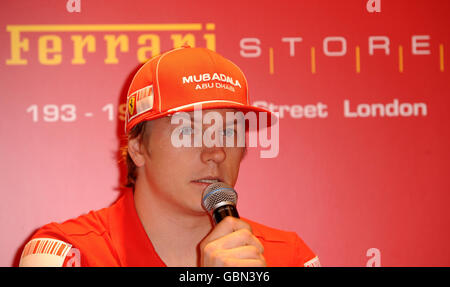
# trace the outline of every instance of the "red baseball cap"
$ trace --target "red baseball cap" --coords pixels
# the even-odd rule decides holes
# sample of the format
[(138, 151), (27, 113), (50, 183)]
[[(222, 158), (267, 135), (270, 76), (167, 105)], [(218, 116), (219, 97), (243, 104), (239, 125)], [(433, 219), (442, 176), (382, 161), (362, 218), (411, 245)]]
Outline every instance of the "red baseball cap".
[(241, 69), (232, 62), (215, 52), (205, 48), (193, 48), (185, 46), (168, 51), (149, 60), (136, 73), (128, 90), (125, 129), (127, 134), (136, 124), (145, 121), (152, 120), (173, 114), (180, 111), (187, 112), (192, 111), (197, 107), (204, 109), (233, 108), (246, 113), (250, 111), (258, 113), (267, 113), (268, 126), (272, 125), (277, 119), (275, 115), (268, 110), (258, 107), (251, 106), (249, 102), (247, 81)]

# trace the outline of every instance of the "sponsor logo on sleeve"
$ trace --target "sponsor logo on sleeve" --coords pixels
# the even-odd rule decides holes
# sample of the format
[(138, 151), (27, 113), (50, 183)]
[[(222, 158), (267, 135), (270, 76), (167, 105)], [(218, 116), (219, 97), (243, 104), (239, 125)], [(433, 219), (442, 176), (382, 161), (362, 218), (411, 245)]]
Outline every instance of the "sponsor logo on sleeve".
[(19, 265), (21, 267), (59, 267), (63, 266), (65, 258), (73, 245), (59, 240), (47, 238), (37, 238), (30, 241), (26, 244), (22, 253)]
[(318, 257), (317, 256), (315, 257), (314, 258), (310, 260), (305, 263), (304, 262), (304, 267), (321, 267), (320, 262)]

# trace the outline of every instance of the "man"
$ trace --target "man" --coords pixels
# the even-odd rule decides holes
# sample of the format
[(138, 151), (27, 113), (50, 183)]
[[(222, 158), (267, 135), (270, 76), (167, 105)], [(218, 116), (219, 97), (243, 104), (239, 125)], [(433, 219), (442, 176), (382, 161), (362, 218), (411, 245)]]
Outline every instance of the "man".
[[(148, 61), (136, 74), (129, 88), (127, 100), (126, 132), (128, 136), (128, 145), (125, 150), (128, 169), (128, 184), (133, 191), (126, 191), (111, 207), (89, 213), (61, 224), (51, 223), (41, 228), (23, 250), (20, 266), (318, 266), (319, 262), (316, 256), (295, 233), (276, 230), (248, 220), (228, 217), (215, 226), (201, 203), (202, 193), (208, 185), (220, 181), (234, 187), (237, 180), (240, 163), (247, 149), (243, 146), (217, 144), (213, 145), (195, 144), (196, 136), (214, 128), (212, 138), (217, 143), (223, 143), (227, 137), (234, 137), (242, 127), (234, 121), (227, 121), (227, 114), (242, 111), (246, 113), (271, 113), (263, 109), (250, 106), (245, 76), (238, 67), (215, 52), (202, 48), (183, 47), (169, 51)], [(199, 109), (216, 114), (216, 123), (197, 122), (196, 113)], [(174, 125), (175, 115), (184, 114), (190, 121), (179, 121)], [(177, 141), (183, 139), (193, 139), (194, 145), (181, 145)], [(217, 114), (223, 119), (223, 125), (216, 126)], [(258, 128), (265, 128), (260, 122)]]

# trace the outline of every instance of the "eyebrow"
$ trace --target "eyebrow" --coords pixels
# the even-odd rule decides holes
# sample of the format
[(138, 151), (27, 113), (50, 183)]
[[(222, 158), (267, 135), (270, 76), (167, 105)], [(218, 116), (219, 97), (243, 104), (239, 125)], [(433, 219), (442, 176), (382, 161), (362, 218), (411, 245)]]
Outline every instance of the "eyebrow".
[[(239, 120), (237, 119), (233, 119), (233, 120), (226, 122), (225, 123), (226, 126), (234, 125), (239, 123)], [(191, 123), (197, 123), (199, 122), (194, 116), (194, 114), (189, 113)], [(203, 125), (203, 114), (200, 120), (200, 123)], [(226, 120), (226, 116), (222, 116), (222, 121), (225, 117)]]

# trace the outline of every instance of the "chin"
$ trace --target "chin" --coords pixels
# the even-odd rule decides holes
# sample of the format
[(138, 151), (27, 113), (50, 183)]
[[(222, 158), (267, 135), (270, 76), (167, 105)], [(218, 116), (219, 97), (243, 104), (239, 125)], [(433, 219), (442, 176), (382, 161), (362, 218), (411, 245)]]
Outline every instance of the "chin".
[(205, 216), (209, 217), (209, 213), (203, 208), (201, 204), (196, 204), (195, 206), (191, 206), (191, 207), (189, 211), (192, 215), (198, 216), (200, 217)]

